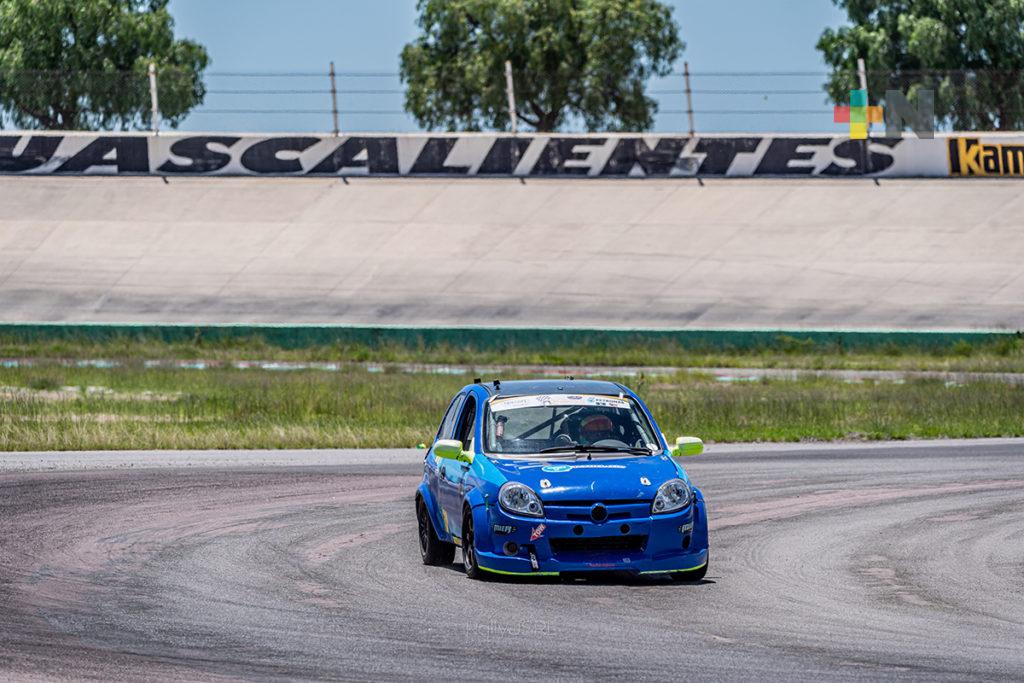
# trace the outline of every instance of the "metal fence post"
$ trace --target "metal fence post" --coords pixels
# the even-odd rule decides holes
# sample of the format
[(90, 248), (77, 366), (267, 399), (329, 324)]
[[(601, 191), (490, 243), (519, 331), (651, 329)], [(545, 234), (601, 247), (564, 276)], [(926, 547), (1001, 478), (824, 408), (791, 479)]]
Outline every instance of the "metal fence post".
[(694, 115), (692, 103), (692, 92), (690, 82), (690, 77), (688, 65), (688, 62), (684, 62), (684, 75), (685, 89), (687, 104), (687, 111), (689, 126), (689, 134), (692, 138), (695, 134)]
[(510, 61), (506, 59), (505, 64), (505, 75), (508, 106), (512, 134), (517, 135), (517, 121), (516, 106), (514, 90), (514, 84), (512, 72), (512, 67)]
[(149, 84), (151, 99), (151, 128), (154, 135), (158, 135), (160, 118), (157, 88), (157, 77), (155, 63), (150, 63), (148, 69)]
[[(867, 136), (863, 142), (863, 154), (865, 173), (872, 173), (872, 167), (869, 147), (871, 122), (868, 113), (868, 109), (865, 109), (866, 131)], [(868, 98), (868, 83), (867, 83), (865, 62), (863, 58), (857, 58), (857, 65), (860, 88), (865, 92), (865, 103), (866, 107), (870, 107), (870, 101)]]
[(329, 74), (330, 78), (330, 88), (332, 103), (333, 129), (333, 135), (338, 136), (340, 132), (339, 123), (339, 117), (337, 101), (336, 76), (335, 69), (335, 65), (333, 61), (331, 61)]

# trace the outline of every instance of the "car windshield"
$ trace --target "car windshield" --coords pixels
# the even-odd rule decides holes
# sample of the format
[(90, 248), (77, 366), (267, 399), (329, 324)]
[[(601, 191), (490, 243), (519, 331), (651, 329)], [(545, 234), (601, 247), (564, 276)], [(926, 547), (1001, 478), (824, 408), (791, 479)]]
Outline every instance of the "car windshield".
[(506, 455), (546, 453), (556, 457), (560, 454), (628, 452), (642, 454), (660, 451), (661, 447), (647, 418), (632, 398), (598, 395), (551, 394), (507, 397), (496, 397), (489, 402), (484, 425), (484, 437), (487, 453)]

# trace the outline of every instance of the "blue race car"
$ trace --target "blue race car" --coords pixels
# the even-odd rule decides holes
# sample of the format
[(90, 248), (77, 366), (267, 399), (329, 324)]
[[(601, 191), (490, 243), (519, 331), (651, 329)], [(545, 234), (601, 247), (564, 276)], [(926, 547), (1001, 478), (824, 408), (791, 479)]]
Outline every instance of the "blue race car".
[(538, 575), (618, 570), (644, 574), (667, 574), (680, 581), (702, 580), (708, 567), (708, 528), (704, 498), (672, 456), (696, 455), (704, 451), (701, 439), (681, 436), (671, 448), (641, 399), (618, 382), (569, 380), (475, 382), (463, 388), (451, 402), (425, 459), (424, 476), (415, 497), (421, 555), (425, 565), (452, 564), (456, 546), (461, 546), (466, 574), (473, 579), (487, 578), (489, 574)]

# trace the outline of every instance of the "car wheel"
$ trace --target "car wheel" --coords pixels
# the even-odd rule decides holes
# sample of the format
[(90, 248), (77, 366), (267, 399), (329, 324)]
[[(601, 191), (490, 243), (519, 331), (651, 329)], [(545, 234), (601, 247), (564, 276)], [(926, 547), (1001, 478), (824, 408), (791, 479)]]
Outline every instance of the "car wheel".
[(423, 564), (435, 566), (446, 565), (453, 563), (456, 545), (442, 541), (438, 538), (430, 518), (425, 502), (420, 498), (417, 502), (417, 515), (419, 543)]
[(673, 580), (681, 582), (696, 582), (702, 580), (706, 575), (709, 564), (709, 562), (705, 562), (703, 566), (692, 570), (673, 572), (671, 575)]
[(462, 528), (462, 543), (463, 561), (466, 574), (470, 579), (479, 580), (485, 580), (489, 578), (489, 573), (485, 570), (481, 569), (478, 563), (475, 545), (475, 538), (471, 511), (467, 510), (464, 516)]

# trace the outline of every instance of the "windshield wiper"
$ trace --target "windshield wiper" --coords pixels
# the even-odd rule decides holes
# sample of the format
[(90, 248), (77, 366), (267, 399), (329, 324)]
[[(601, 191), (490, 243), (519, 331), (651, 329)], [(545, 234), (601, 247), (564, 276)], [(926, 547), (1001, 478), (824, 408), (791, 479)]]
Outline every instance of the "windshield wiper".
[(648, 449), (639, 447), (629, 447), (623, 448), (611, 446), (585, 445), (564, 445), (541, 449), (539, 453), (543, 454), (546, 453), (569, 452), (576, 453), (624, 453), (650, 455), (654, 453)]

